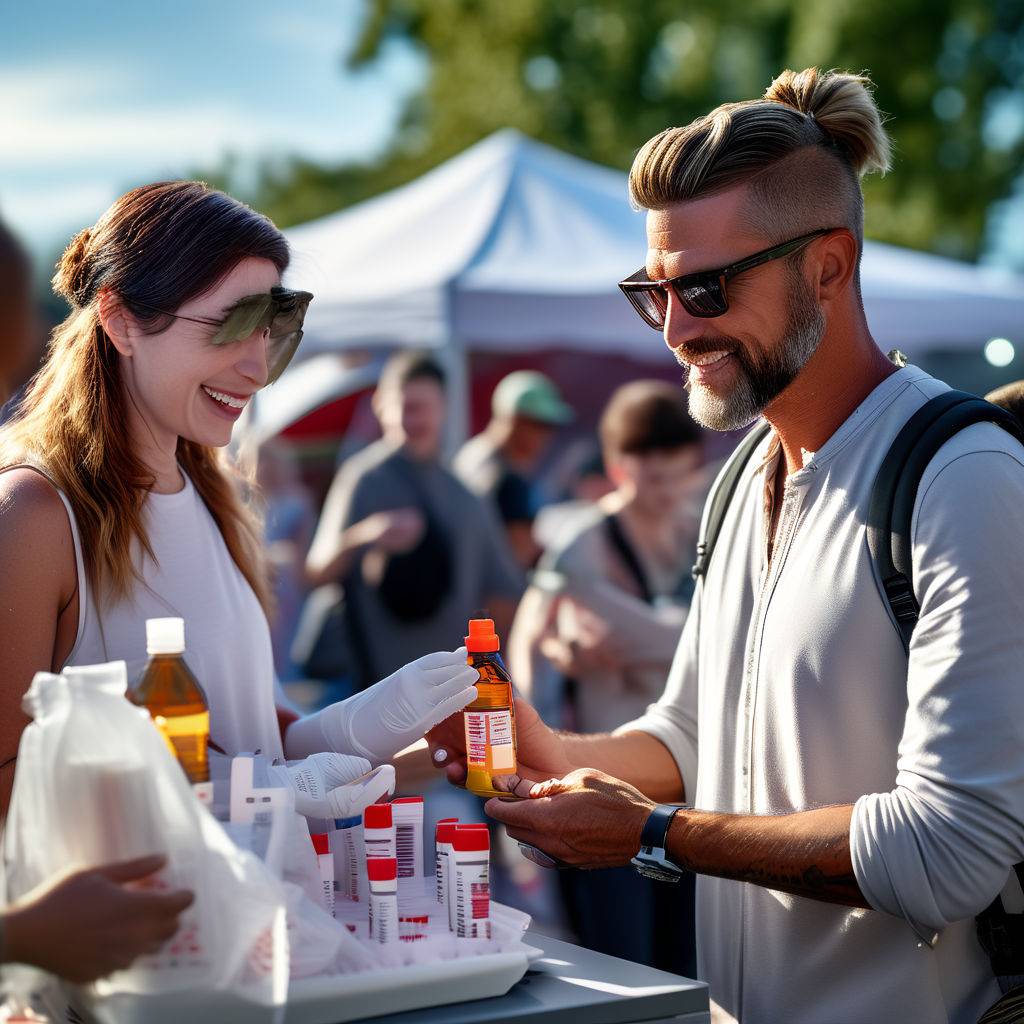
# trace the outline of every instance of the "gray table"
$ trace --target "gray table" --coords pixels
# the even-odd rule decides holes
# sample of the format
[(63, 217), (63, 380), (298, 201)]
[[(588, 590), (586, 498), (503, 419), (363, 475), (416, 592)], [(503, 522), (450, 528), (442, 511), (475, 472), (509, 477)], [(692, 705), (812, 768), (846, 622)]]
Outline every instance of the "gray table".
[(708, 989), (706, 984), (591, 951), (532, 931), (526, 934), (527, 943), (544, 950), (546, 956), (530, 965), (530, 971), (504, 996), (372, 1018), (373, 1024), (551, 1024), (710, 1024)]

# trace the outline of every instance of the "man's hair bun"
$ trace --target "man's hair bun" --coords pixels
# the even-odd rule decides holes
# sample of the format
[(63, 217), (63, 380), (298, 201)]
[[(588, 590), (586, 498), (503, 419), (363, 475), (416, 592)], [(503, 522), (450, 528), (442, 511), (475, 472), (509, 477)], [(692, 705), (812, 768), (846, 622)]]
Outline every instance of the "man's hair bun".
[(846, 158), (858, 176), (874, 170), (885, 172), (890, 166), (890, 144), (883, 125), (883, 120), (870, 90), (870, 80), (863, 76), (835, 71), (822, 72), (812, 67), (799, 72), (786, 70), (775, 79), (765, 93), (764, 99), (793, 108), (812, 119), (831, 142)]

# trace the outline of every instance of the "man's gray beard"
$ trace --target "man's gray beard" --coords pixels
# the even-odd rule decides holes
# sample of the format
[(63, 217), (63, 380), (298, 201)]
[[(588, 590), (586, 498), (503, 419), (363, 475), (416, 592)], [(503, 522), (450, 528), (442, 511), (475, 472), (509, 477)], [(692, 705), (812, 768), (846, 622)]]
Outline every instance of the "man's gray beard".
[(756, 420), (768, 405), (790, 385), (817, 349), (825, 329), (824, 316), (803, 276), (793, 274), (794, 289), (790, 296), (789, 315), (782, 341), (754, 361), (746, 348), (738, 347), (732, 352), (737, 364), (737, 381), (731, 392), (721, 395), (700, 384), (693, 386), (689, 378), (686, 383), (689, 410), (694, 420), (703, 427), (717, 431), (729, 431), (741, 429)]

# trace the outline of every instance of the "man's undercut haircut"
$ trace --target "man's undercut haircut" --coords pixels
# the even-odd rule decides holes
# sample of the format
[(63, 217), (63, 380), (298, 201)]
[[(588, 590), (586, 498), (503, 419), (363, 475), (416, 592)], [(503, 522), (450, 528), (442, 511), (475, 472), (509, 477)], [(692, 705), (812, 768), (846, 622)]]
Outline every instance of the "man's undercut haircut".
[(446, 376), (439, 363), (429, 353), (421, 351), (402, 351), (392, 356), (385, 365), (380, 376), (379, 386), (382, 391), (397, 390), (416, 380), (433, 380), (444, 392), (446, 385)]
[(655, 380), (638, 380), (622, 386), (614, 392), (600, 420), (599, 431), (604, 453), (611, 458), (623, 455), (643, 456), (653, 453), (670, 453), (691, 445), (700, 445), (704, 439), (700, 429), (687, 411), (685, 397), (677, 385)]
[(863, 199), (859, 178), (874, 169), (884, 173), (890, 166), (890, 144), (867, 77), (810, 68), (798, 73), (787, 70), (777, 77), (760, 99), (722, 105), (684, 127), (669, 128), (645, 143), (634, 161), (629, 178), (631, 200), (639, 209), (660, 210), (672, 205), (715, 195), (745, 183), (750, 188), (743, 219), (751, 234), (776, 244), (823, 227), (846, 226), (858, 241), (858, 264), (863, 235)]

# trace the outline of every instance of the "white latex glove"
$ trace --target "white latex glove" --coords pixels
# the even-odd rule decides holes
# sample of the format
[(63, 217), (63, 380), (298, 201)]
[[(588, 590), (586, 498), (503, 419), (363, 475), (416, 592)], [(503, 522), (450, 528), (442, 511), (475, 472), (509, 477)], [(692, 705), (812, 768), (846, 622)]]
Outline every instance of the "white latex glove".
[(348, 818), (362, 813), (366, 806), (394, 792), (396, 779), (394, 767), (386, 763), (373, 769), (365, 758), (331, 752), (320, 752), (312, 755), (307, 759), (286, 765), (273, 765), (267, 769), (272, 781), (293, 791), (295, 798), (295, 810), (303, 816), (324, 819)]
[(466, 647), (451, 652), (435, 652), (406, 665), (369, 688), (292, 725), (287, 736), (289, 756), (300, 757), (315, 750), (332, 750), (362, 756), (376, 764), (387, 762), (400, 750), (423, 737), (428, 730), (462, 709), (478, 696), (474, 685), (479, 673), (466, 663)]

